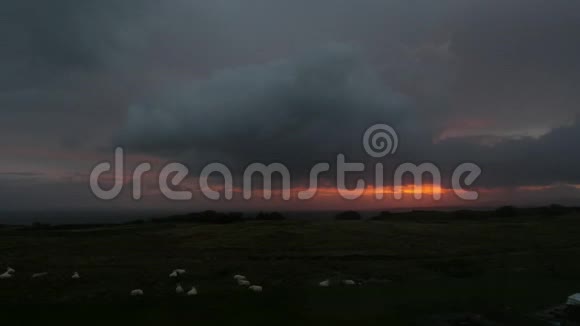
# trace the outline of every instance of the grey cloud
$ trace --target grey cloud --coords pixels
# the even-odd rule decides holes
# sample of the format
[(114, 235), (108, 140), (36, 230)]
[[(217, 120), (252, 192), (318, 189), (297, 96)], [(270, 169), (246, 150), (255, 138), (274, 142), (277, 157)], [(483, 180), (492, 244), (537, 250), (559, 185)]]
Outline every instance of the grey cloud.
[(0, 177), (37, 177), (44, 176), (44, 174), (43, 173), (33, 172), (0, 172)]
[(423, 157), (432, 157), (434, 161), (443, 166), (451, 168), (458, 162), (473, 162), (477, 164), (484, 170), (478, 185), (484, 187), (508, 187), (563, 184), (580, 184), (580, 154), (575, 149), (580, 138), (580, 124), (576, 123), (571, 126), (557, 128), (540, 138), (526, 137), (514, 139), (503, 139), (493, 146), (482, 144), (482, 139), (453, 139), (433, 146), (427, 147), (423, 153)]
[(580, 3), (573, 1), (550, 1), (533, 0), (529, 1), (485, 1), (469, 7), (461, 19), (456, 21), (453, 31), (451, 50), (456, 57), (455, 64), (452, 68), (457, 77), (449, 102), (449, 111), (464, 116), (490, 117), (494, 121), (496, 133), (507, 129), (530, 129), (562, 126), (571, 120), (580, 110), (577, 104), (580, 98), (580, 44), (576, 41), (580, 28)]
[[(403, 143), (397, 159), (434, 160), (449, 166), (460, 160), (479, 160), (496, 176), (482, 183), (496, 186), (578, 180), (572, 169), (576, 156), (567, 154), (577, 141), (573, 129), (564, 128), (579, 111), (580, 46), (576, 39), (580, 31), (580, 6), (577, 1), (503, 0), (384, 1), (366, 0), (251, 0), (240, 2), (217, 0), (136, 0), (118, 1), (56, 0), (52, 1), (14, 0), (3, 2), (0, 35), (3, 45), (0, 58), (0, 137), (15, 147), (24, 144), (50, 148), (85, 149), (109, 146), (112, 133), (126, 123), (121, 136), (136, 148), (200, 164), (216, 158), (239, 165), (251, 160), (286, 160), (298, 168), (341, 151), (361, 159), (360, 135), (369, 124), (387, 121), (400, 131)], [(468, 134), (503, 140), (492, 149), (464, 136), (435, 145), (431, 141), (451, 124), (484, 119), (490, 123), (479, 131), (467, 124)], [(355, 45), (363, 54), (337, 55), (331, 51), (309, 60), (299, 54), (332, 41)], [(549, 163), (536, 162), (523, 169), (518, 167), (537, 155), (567, 159)], [(510, 139), (511, 134), (537, 134), (553, 129), (552, 133), (538, 139)], [(560, 140), (566, 148), (553, 143), (557, 134), (570, 133)]]

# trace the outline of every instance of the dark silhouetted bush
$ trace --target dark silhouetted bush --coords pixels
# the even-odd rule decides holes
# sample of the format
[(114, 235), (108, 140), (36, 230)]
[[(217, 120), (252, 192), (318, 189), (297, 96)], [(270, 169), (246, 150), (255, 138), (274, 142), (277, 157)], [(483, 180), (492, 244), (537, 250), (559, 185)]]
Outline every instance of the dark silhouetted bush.
[(142, 219), (136, 219), (138, 220), (134, 220), (123, 223), (125, 225), (142, 225), (146, 223), (146, 221)]
[(284, 220), (285, 218), (285, 216), (278, 212), (267, 213), (261, 212), (254, 218), (257, 220), (268, 220), (272, 221), (277, 220)]
[(391, 212), (387, 211), (382, 211), (384, 212), (380, 212), (378, 216), (375, 216), (370, 219), (372, 220), (378, 221), (387, 220), (393, 218), (394, 215)]
[(343, 212), (336, 215), (335, 219), (338, 220), (360, 220), (362, 219), (361, 215), (357, 212), (353, 211), (345, 211), (347, 212)]
[(540, 210), (540, 214), (544, 216), (553, 217), (565, 215), (574, 212), (574, 209), (559, 205), (554, 204), (547, 207), (542, 207), (538, 210)]
[(38, 222), (33, 222), (31, 226), (34, 229), (41, 229), (41, 230), (45, 229), (49, 229), (53, 226), (50, 224)]
[(243, 213), (231, 213), (227, 214), (223, 213), (219, 213), (215, 211), (205, 211), (203, 212), (192, 213), (185, 215), (181, 215), (173, 216), (162, 218), (157, 218), (152, 220), (153, 223), (196, 223), (219, 224), (226, 224), (239, 222), (243, 222)]
[(499, 217), (516, 217), (518, 214), (517, 210), (515, 207), (511, 206), (503, 206), (505, 207), (498, 208), (495, 212), (496, 216)]

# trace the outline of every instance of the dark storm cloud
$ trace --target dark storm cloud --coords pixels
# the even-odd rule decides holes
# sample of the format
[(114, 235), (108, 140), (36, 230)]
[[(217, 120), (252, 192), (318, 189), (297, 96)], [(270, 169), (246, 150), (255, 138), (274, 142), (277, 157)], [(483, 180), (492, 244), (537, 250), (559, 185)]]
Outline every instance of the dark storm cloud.
[(291, 60), (222, 71), (203, 81), (197, 81), (179, 89), (170, 91), (146, 103), (132, 107), (129, 111), (127, 124), (120, 137), (121, 142), (136, 149), (172, 155), (183, 154), (194, 161), (217, 159), (224, 159), (241, 164), (247, 164), (255, 160), (269, 161), (280, 160), (289, 164), (304, 163), (313, 160), (327, 160), (340, 152), (360, 152), (362, 135), (365, 129), (377, 121), (389, 121), (393, 124), (401, 125), (406, 123), (412, 113), (406, 98), (388, 89), (371, 67), (366, 65), (360, 53), (353, 48), (337, 45), (332, 45), (299, 56)]
[[(285, 62), (253, 66), (220, 72), (207, 80), (195, 82), (179, 90), (173, 90), (144, 104), (132, 107), (120, 139), (130, 149), (148, 151), (183, 160), (194, 166), (216, 160), (226, 162), (238, 172), (251, 162), (282, 162), (301, 177), (308, 174), (308, 167), (319, 161), (334, 162), (336, 153), (344, 153), (353, 161), (369, 161), (369, 156), (361, 152), (363, 131), (375, 123), (388, 123), (396, 128), (401, 138), (401, 150), (396, 159), (400, 162), (408, 160), (417, 163), (428, 161), (437, 163), (446, 174), (462, 162), (475, 162), (483, 168), (485, 173), (478, 186), (490, 187), (515, 186), (561, 183), (580, 183), (580, 175), (576, 167), (580, 162), (580, 156), (573, 152), (574, 145), (580, 138), (578, 125), (556, 129), (542, 137), (498, 138), (490, 145), (484, 137), (453, 139), (433, 144), (434, 127), (418, 114), (411, 100), (389, 89), (365, 62), (359, 52), (347, 47), (333, 46)], [(550, 157), (549, 163), (541, 159)]]

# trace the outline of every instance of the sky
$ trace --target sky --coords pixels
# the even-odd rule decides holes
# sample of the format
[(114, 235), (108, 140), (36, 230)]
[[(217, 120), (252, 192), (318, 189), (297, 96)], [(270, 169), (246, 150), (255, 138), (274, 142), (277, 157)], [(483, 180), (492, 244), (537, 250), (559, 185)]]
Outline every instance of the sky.
[[(386, 209), (397, 207), (481, 207), (506, 205), (580, 204), (579, 104), (580, 100), (580, 2), (571, 0), (292, 0), (178, 0), (170, 1), (6, 0), (0, 15), (0, 152), (0, 210), (151, 209), (281, 210)], [(305, 188), (310, 167), (319, 162), (336, 162), (337, 153), (344, 154), (351, 162), (378, 163), (363, 152), (361, 141), (366, 128), (379, 123), (394, 127), (399, 137), (399, 151), (382, 161), (390, 168), (404, 162), (437, 164), (446, 180), (457, 165), (471, 161), (482, 168), (482, 174), (472, 187), (480, 192), (479, 200), (467, 203), (445, 192), (443, 200), (375, 200), (366, 197), (354, 202), (345, 201), (332, 194), (337, 185), (330, 176), (322, 177), (323, 194), (308, 202), (274, 200), (243, 201), (236, 185), (235, 200), (212, 202), (195, 195), (193, 200), (178, 203), (165, 200), (154, 181), (165, 162), (182, 162), (192, 174), (179, 187), (197, 189), (199, 171), (210, 162), (223, 162), (238, 180), (247, 164), (282, 162), (292, 173), (293, 189)], [(93, 167), (104, 161), (112, 161), (116, 146), (126, 149), (126, 171), (146, 160), (155, 168), (145, 182), (144, 196), (139, 202), (131, 199), (127, 188), (115, 201), (99, 201), (90, 191), (88, 177)], [(373, 170), (360, 174), (371, 188)]]

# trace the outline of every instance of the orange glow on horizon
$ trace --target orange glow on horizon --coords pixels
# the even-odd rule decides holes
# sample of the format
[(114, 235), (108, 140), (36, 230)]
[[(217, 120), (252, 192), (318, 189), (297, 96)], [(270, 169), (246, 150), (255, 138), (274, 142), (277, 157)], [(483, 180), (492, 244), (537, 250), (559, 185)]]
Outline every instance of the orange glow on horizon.
[[(412, 184), (400, 186), (400, 192), (404, 195), (413, 196), (419, 194), (427, 196), (432, 196), (436, 194), (446, 195), (452, 193), (454, 190), (441, 187), (440, 185), (426, 184), (419, 186)], [(298, 194), (302, 192), (307, 193), (311, 193), (315, 192), (315, 197), (320, 196), (329, 197), (340, 196), (339, 188), (335, 187), (320, 187), (315, 190), (311, 190), (305, 187), (297, 187), (290, 190), (292, 198), (296, 198)], [(391, 186), (387, 186), (379, 188), (372, 186), (367, 186), (360, 197), (372, 197), (378, 194), (383, 195), (393, 195), (397, 193), (397, 187)], [(257, 189), (251, 192), (256, 196), (264, 194), (264, 189)], [(274, 189), (270, 192), (275, 196), (281, 195), (283, 191), (280, 189)], [(223, 186), (211, 187), (217, 191), (224, 190)], [(243, 189), (239, 188), (235, 188), (234, 193), (243, 193)], [(343, 190), (350, 191), (354, 189), (345, 189)]]

